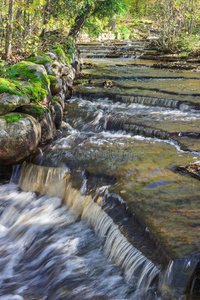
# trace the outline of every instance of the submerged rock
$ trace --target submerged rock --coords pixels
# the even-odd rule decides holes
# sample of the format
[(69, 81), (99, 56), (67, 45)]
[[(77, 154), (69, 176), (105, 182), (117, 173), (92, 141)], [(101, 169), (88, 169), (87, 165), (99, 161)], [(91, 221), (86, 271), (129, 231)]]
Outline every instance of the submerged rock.
[(3, 165), (14, 164), (26, 158), (37, 146), (40, 140), (41, 136), (41, 126), (36, 119), (29, 115), (13, 113), (11, 113), (0, 117), (0, 164)]

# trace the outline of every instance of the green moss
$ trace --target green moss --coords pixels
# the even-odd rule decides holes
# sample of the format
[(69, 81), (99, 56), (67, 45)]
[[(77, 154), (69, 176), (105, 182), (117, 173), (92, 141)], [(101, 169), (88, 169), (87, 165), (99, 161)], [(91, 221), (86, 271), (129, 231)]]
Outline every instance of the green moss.
[(65, 56), (66, 55), (64, 50), (63, 50), (62, 46), (58, 44), (59, 45), (57, 45), (53, 47), (53, 51), (57, 54), (58, 57), (60, 62), (65, 63), (64, 59), (63, 59)]
[[(0, 93), (4, 92), (12, 94), (21, 95), (25, 96), (31, 99), (36, 102), (41, 101), (43, 100), (47, 93), (48, 93), (46, 89), (49, 85), (50, 83), (49, 79), (47, 75), (43, 73), (40, 73), (40, 77), (39, 77), (35, 74), (37, 70), (33, 67), (36, 65), (31, 62), (21, 62), (17, 64), (8, 69), (6, 74), (8, 78), (7, 79), (3, 78), (0, 78)], [(21, 80), (27, 81), (31, 84), (27, 84), (25, 87), (19, 84)]]
[(49, 59), (45, 58), (39, 58), (39, 59), (36, 57), (32, 57), (30, 58), (26, 61), (32, 62), (36, 64), (45, 65), (47, 63), (51, 63), (53, 62)]
[(66, 62), (65, 60), (66, 64), (70, 63), (72, 56), (70, 53), (67, 53), (66, 56)]
[(4, 92), (6, 93), (13, 94), (21, 96), (24, 94), (24, 89), (20, 86), (19, 82), (15, 81), (12, 81), (8, 79), (2, 78), (0, 78), (0, 93), (4, 93)]
[[(27, 97), (27, 95), (33, 99), (37, 102), (43, 100), (47, 92), (46, 88), (49, 84), (50, 83), (47, 75), (43, 73), (40, 73), (40, 79), (36, 74), (35, 76), (36, 69), (34, 69), (34, 65), (33, 63), (29, 62), (21, 62), (13, 66), (9, 73), (9, 78), (14, 78), (18, 80), (28, 80), (31, 84), (32, 85), (27, 85), (24, 89), (25, 94)], [(33, 67), (33, 68), (29, 68), (29, 67)]]
[(53, 50), (56, 54), (65, 55), (64, 51), (63, 50), (60, 46), (57, 45), (57, 47), (56, 45), (54, 49), (53, 47)]
[(34, 63), (38, 60), (37, 59), (36, 57), (31, 57), (26, 60)]
[(56, 78), (55, 76), (49, 75), (48, 74), (49, 81), (50, 79), (50, 84), (51, 86), (56, 84), (57, 79)]
[(52, 103), (57, 104), (59, 100), (59, 98), (55, 96), (51, 98), (53, 99), (52, 100), (51, 99)]
[(43, 115), (45, 112), (47, 108), (42, 107), (44, 106), (38, 105), (36, 106), (31, 106), (30, 108), (30, 112), (31, 112), (35, 113), (39, 115)]
[(4, 117), (4, 120), (7, 120), (5, 121), (9, 123), (12, 122), (18, 122), (20, 120), (21, 116), (20, 114), (17, 114), (13, 115), (9, 115)]
[(39, 122), (43, 120), (44, 116), (45, 113), (50, 110), (47, 106), (43, 105), (35, 104), (37, 103), (31, 103), (33, 104), (25, 105), (22, 107), (21, 106), (20, 112), (24, 113), (22, 114), (27, 114), (32, 116), (39, 121)]
[(51, 58), (45, 53), (41, 52), (37, 54), (40, 56), (41, 56), (45, 57), (51, 64), (52, 62)]
[(35, 64), (31, 62), (23, 61), (13, 66), (9, 73), (9, 77), (12, 78), (23, 79), (23, 77), (30, 79), (30, 81), (35, 83), (43, 81), (42, 82), (43, 87), (46, 86), (48, 86), (49, 82), (48, 76), (46, 74), (42, 73), (41, 74), (41, 78), (38, 78), (38, 76), (34, 74), (37, 71), (35, 67), (34, 69)]
[(0, 85), (0, 93), (7, 93), (21, 96), (22, 94), (19, 92), (4, 86)]

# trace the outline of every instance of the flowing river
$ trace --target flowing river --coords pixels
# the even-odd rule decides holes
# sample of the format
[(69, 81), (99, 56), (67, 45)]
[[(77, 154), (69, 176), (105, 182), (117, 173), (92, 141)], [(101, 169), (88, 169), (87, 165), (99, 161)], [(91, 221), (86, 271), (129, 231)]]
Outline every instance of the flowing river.
[(82, 44), (80, 48), (84, 62), (84, 67), (80, 77), (75, 81), (73, 97), (67, 101), (63, 124), (57, 133), (57, 138), (47, 145), (40, 145), (35, 153), (21, 166), (16, 166), (10, 182), (0, 183), (0, 258), (1, 262), (0, 279), (0, 300), (18, 300), (104, 299), (123, 300), (127, 299), (140, 300), (200, 299), (200, 188), (199, 181), (186, 173), (177, 171), (177, 167), (200, 162), (200, 131), (199, 90), (200, 74), (195, 70), (166, 70), (157, 68), (154, 61), (147, 58), (153, 52), (148, 49), (148, 43), (143, 41), (131, 42)]

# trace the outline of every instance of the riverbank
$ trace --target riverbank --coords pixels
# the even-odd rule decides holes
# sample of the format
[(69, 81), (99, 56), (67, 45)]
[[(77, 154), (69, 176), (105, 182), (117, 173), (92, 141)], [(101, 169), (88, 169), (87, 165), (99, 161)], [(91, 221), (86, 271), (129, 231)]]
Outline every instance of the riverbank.
[(65, 108), (65, 101), (71, 97), (72, 91), (73, 79), (79, 74), (81, 67), (81, 58), (78, 49), (71, 39), (66, 39), (65, 44), (52, 44), (49, 51), (45, 52), (41, 52), (37, 55), (30, 57), (25, 61), (21, 61), (13, 65), (6, 64), (3, 60), (1, 64), (0, 91), (0, 125), (1, 129), (0, 134), (0, 165), (3, 166), (16, 164), (21, 162), (34, 152), (38, 145), (45, 143), (52, 139), (57, 135), (56, 131), (62, 125), (63, 115)]

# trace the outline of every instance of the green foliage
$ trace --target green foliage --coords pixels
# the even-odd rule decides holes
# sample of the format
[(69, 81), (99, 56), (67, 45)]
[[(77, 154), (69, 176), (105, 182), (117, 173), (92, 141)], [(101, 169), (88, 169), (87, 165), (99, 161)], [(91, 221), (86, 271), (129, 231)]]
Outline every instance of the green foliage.
[(126, 26), (120, 25), (122, 26), (119, 26), (115, 32), (116, 39), (119, 33), (120, 33), (121, 38), (124, 39), (129, 39), (131, 33), (130, 29)]
[(103, 32), (104, 27), (104, 23), (96, 18), (97, 17), (92, 16), (86, 20), (84, 27), (84, 31), (87, 33), (92, 37), (98, 37), (101, 32)]
[(17, 122), (21, 119), (21, 115), (19, 114), (16, 114), (12, 115), (8, 115), (4, 117), (4, 120), (8, 123), (13, 122)]
[(114, 14), (118, 15), (119, 14), (125, 13), (125, 12), (128, 7), (124, 1), (125, 0), (105, 0), (103, 1), (97, 1), (93, 12), (92, 14), (97, 17), (101, 19), (106, 17), (110, 18), (113, 17)]

